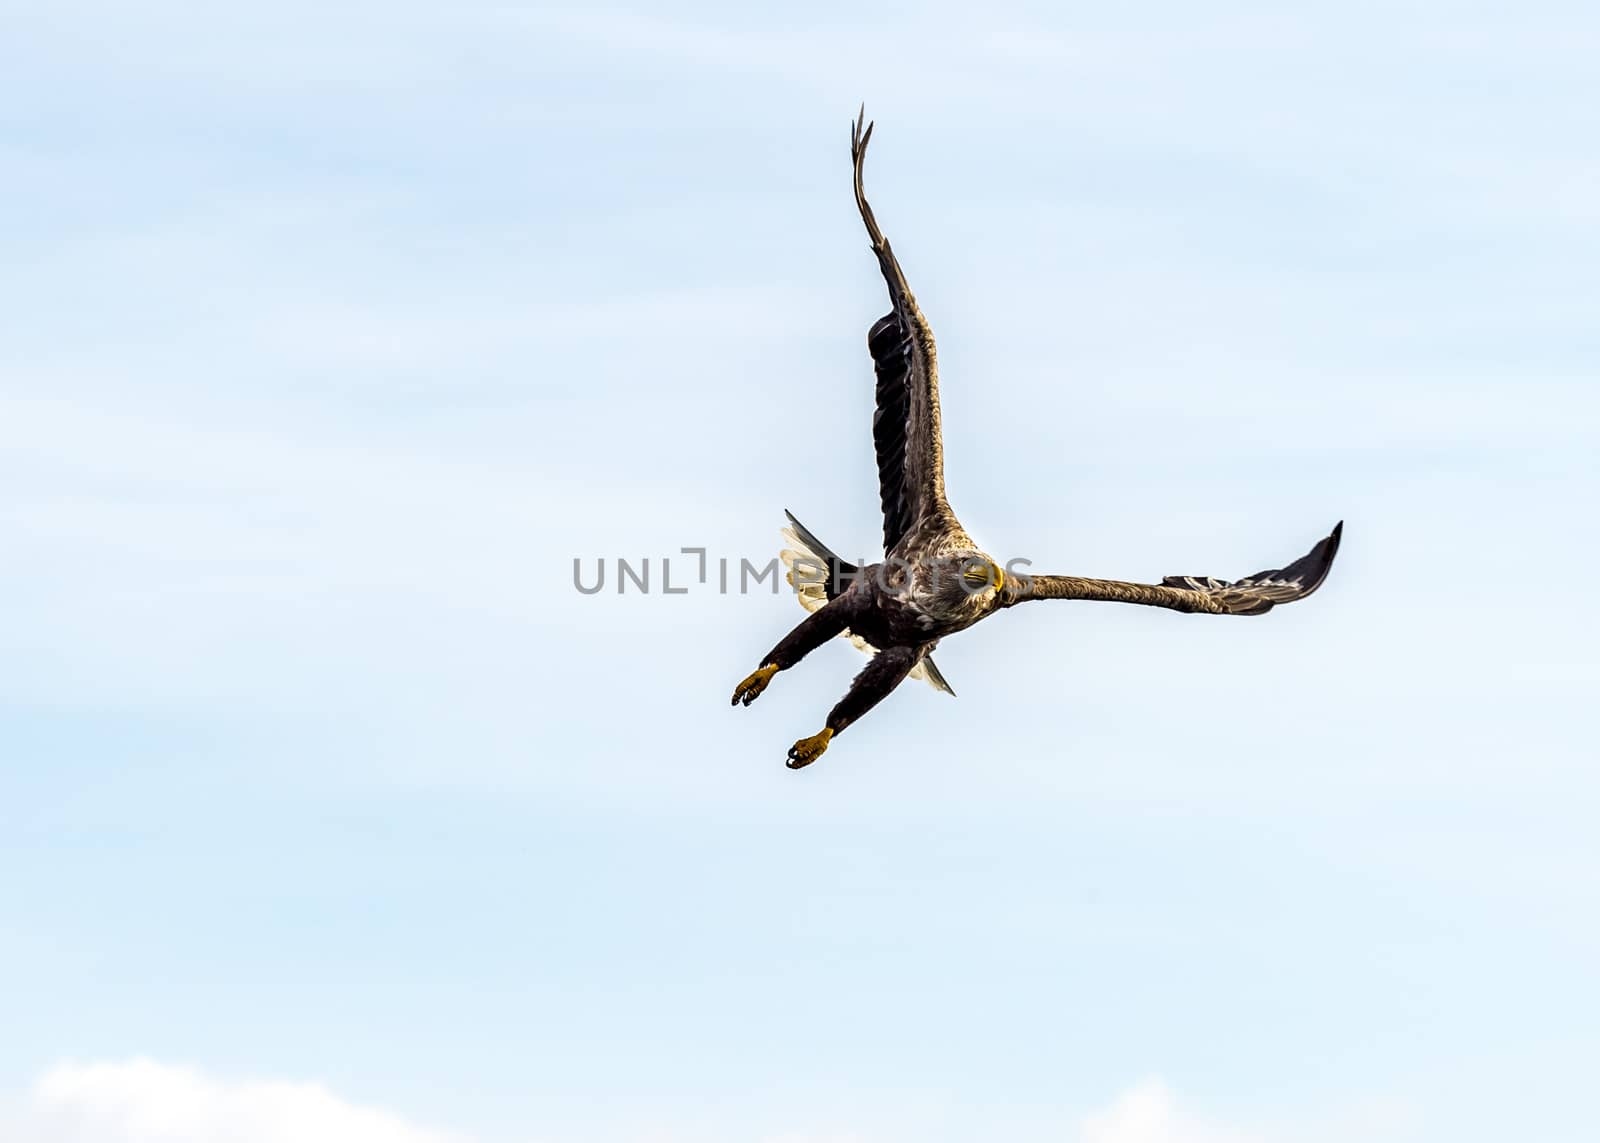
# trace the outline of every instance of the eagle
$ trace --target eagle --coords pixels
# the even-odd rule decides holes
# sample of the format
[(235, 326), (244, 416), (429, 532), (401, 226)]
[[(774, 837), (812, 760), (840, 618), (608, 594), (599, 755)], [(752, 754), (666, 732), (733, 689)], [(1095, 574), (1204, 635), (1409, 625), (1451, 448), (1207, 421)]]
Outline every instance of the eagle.
[(842, 560), (789, 513), (782, 558), (800, 602), (809, 612), (734, 690), (732, 704), (749, 706), (777, 675), (835, 636), (846, 636), (872, 657), (816, 734), (798, 741), (789, 749), (786, 766), (798, 770), (819, 758), (833, 740), (910, 676), (954, 695), (931, 657), (940, 640), (1005, 609), (1034, 600), (1087, 600), (1138, 604), (1189, 613), (1255, 616), (1312, 594), (1325, 581), (1341, 542), (1342, 520), (1305, 555), (1286, 566), (1230, 581), (1205, 576), (1169, 576), (1154, 584), (1022, 572), (1000, 564), (973, 541), (949, 505), (945, 490), (936, 351), (933, 335), (864, 194), (863, 167), (874, 124), (864, 124), (864, 107), (851, 125), (854, 198), (887, 286), (892, 309), (870, 327), (867, 340), (877, 379), (873, 429), (883, 521), (884, 561), (860, 567)]

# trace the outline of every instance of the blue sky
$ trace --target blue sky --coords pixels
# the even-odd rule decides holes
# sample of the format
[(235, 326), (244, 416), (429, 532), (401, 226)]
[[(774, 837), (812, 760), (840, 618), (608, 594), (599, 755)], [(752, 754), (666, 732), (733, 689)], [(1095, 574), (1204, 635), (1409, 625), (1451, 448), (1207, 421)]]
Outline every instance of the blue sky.
[[(1599, 1042), (1595, 606), (1600, 249), (1598, 19), (1581, 5), (1059, 6), (552, 7), (59, 4), (10, 13), (0, 55), (0, 515), (7, 619), (0, 626), (0, 1136), (23, 1143), (646, 1143), (873, 1143), (990, 1138), (1068, 1143), (1590, 1140)], [(800, 775), (781, 765), (789, 742), (816, 729), (860, 662), (842, 642), (822, 649), (745, 711), (726, 695), (801, 612), (772, 595), (579, 596), (572, 559), (773, 556), (785, 507), (850, 555), (878, 536), (864, 332), (886, 305), (848, 190), (847, 121), (861, 99), (878, 124), (869, 176), (874, 203), (940, 340), (950, 498), (981, 543), (1046, 570), (1145, 580), (1179, 572), (1235, 576), (1294, 557), (1343, 517), (1346, 548), (1317, 598), (1251, 621), (1080, 605), (1022, 608), (945, 643), (938, 656), (960, 699), (906, 686)]]

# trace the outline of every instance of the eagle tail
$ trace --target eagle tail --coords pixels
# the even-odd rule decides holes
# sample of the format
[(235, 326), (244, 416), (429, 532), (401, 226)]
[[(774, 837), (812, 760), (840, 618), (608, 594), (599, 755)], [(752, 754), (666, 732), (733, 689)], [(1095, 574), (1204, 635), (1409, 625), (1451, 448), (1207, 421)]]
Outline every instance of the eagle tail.
[[(837, 594), (840, 586), (837, 577), (853, 575), (859, 567), (841, 559), (790, 513), (786, 512), (789, 523), (780, 533), (785, 543), (780, 555), (787, 581), (795, 588), (796, 596), (802, 607), (809, 612), (816, 612)], [(922, 680), (935, 689), (954, 696), (955, 692), (938, 668), (931, 655), (926, 655), (909, 673), (908, 677)], [(877, 655), (877, 649), (848, 630), (841, 634), (860, 650), (869, 655)], [(827, 569), (827, 576), (819, 575), (819, 569)]]

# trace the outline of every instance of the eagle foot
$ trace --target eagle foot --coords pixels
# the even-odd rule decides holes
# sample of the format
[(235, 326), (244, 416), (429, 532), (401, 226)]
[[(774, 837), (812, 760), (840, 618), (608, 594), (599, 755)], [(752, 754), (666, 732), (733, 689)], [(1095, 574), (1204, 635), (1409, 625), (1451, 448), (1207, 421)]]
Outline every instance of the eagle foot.
[(750, 705), (765, 690), (771, 679), (780, 668), (775, 664), (768, 664), (758, 669), (742, 681), (735, 689), (731, 705)]
[(832, 729), (826, 728), (815, 735), (798, 741), (790, 748), (786, 765), (791, 769), (800, 769), (814, 761), (825, 752), (834, 733)]

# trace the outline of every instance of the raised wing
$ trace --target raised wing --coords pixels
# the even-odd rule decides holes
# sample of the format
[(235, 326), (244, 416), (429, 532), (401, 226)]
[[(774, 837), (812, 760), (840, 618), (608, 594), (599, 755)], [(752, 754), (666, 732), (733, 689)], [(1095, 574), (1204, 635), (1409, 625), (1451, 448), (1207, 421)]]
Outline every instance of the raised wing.
[(1312, 594), (1325, 581), (1339, 546), (1342, 533), (1342, 520), (1327, 537), (1318, 542), (1309, 553), (1283, 568), (1263, 571), (1232, 582), (1199, 576), (1168, 576), (1158, 585), (1058, 576), (1008, 576), (1005, 605), (1036, 599), (1075, 599), (1120, 602), (1160, 607), (1179, 611), (1237, 615), (1260, 615), (1279, 604), (1296, 601)]
[[(785, 545), (780, 556), (786, 570), (786, 579), (794, 588), (799, 602), (809, 612), (815, 612), (846, 590), (859, 570), (857, 565), (842, 560), (786, 510), (790, 526), (781, 530)], [(906, 676), (925, 681), (936, 689), (954, 696), (955, 692), (944, 678), (929, 653)], [(844, 634), (857, 649), (874, 656), (878, 649), (847, 630)]]
[(877, 222), (863, 191), (864, 158), (874, 125), (864, 125), (864, 113), (853, 123), (851, 147), (856, 201), (884, 277), (894, 309), (872, 326), (867, 339), (877, 378), (873, 432), (879, 472), (885, 551), (891, 554), (910, 535), (912, 543), (923, 547), (937, 534), (955, 532), (968, 544), (945, 498), (936, 353), (933, 335)]

